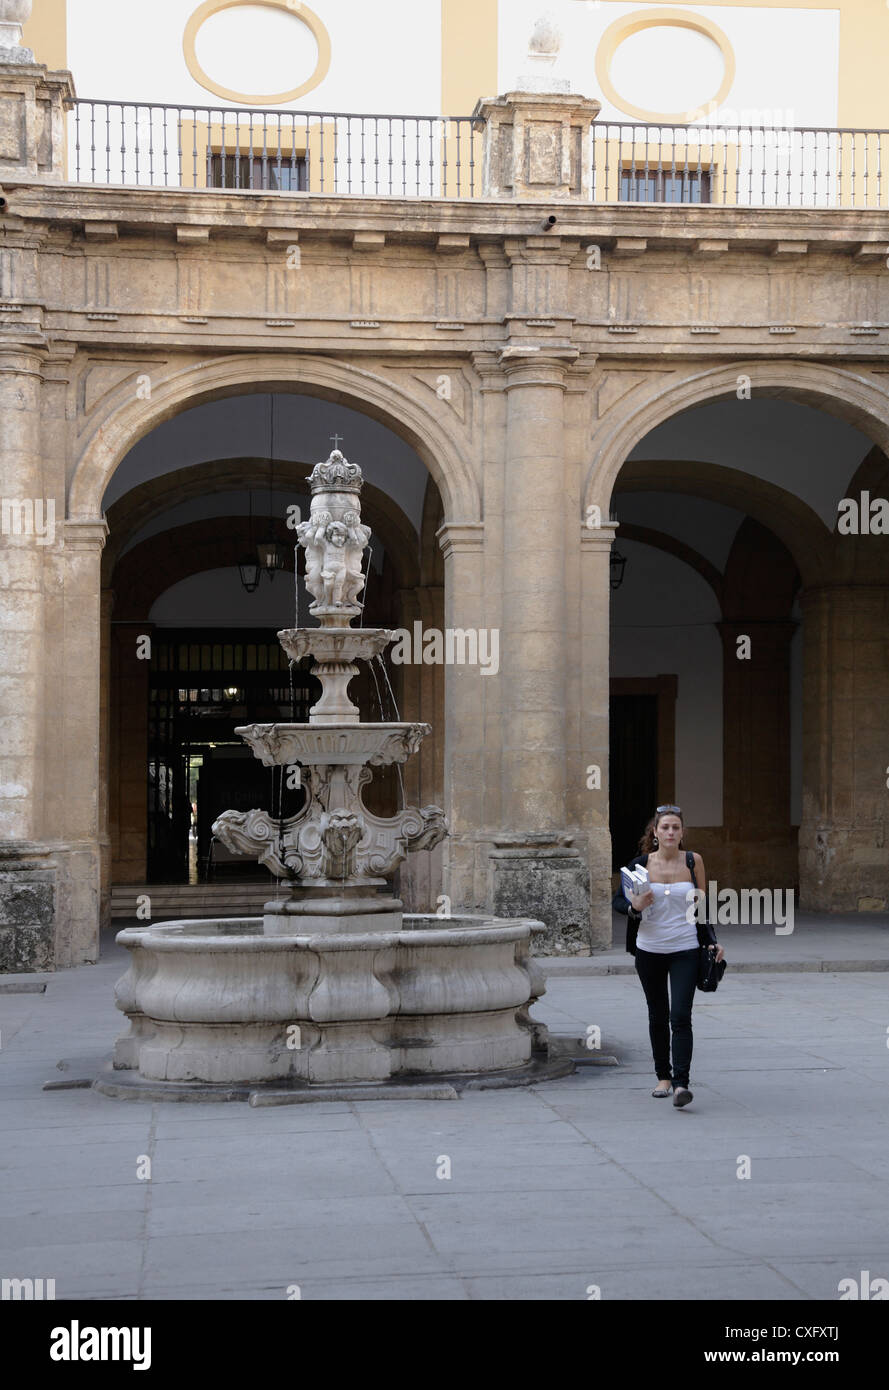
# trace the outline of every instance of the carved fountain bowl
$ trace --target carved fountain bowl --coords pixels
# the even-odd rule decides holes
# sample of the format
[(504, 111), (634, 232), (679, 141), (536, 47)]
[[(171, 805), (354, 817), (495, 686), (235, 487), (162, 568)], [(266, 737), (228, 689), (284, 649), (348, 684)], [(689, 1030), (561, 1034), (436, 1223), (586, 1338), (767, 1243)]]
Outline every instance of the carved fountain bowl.
[(267, 934), (261, 918), (185, 921), (125, 928), (116, 939), (130, 951), (130, 969), (117, 985), (116, 1004), (128, 1017), (132, 1030), (115, 1045), (114, 1067), (153, 1082), (218, 1084), (278, 1082), (290, 1087), (385, 1082), (401, 1076), (516, 1071), (531, 1062), (533, 1027), (527, 1011), (546, 986), (530, 951), (531, 932), (544, 929), (538, 921), (465, 914), (447, 917), (406, 915), (399, 930), (342, 934), (294, 931), (289, 935)]
[(277, 635), (282, 648), (290, 659), (297, 661), (310, 655), (321, 664), (333, 662), (353, 662), (357, 660), (370, 660), (383, 652), (393, 639), (393, 631), (386, 629), (320, 628), (281, 630)]
[(293, 765), (381, 766), (404, 762), (418, 750), (422, 740), (431, 733), (431, 726), (425, 723), (392, 723), (375, 723), (315, 725), (307, 724), (253, 724), (236, 728), (235, 732), (247, 743), (264, 766)]

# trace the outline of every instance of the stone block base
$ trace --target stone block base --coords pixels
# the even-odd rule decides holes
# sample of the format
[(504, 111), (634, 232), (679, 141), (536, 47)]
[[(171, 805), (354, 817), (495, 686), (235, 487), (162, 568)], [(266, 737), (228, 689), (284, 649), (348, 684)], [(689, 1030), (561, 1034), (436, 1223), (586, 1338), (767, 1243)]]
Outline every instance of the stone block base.
[(93, 963), (98, 959), (100, 906), (100, 847), (94, 843), (0, 841), (0, 972), (33, 972)]
[(16, 973), (50, 970), (54, 965), (55, 911), (56, 895), (56, 868), (37, 847), (16, 843), (0, 844), (0, 973)]
[(881, 820), (868, 825), (829, 824), (804, 820), (800, 828), (800, 909), (805, 911), (840, 912), (881, 912), (889, 909), (889, 849), (886, 844), (886, 824)]
[(572, 846), (568, 837), (527, 837), (518, 843), (515, 838), (496, 840), (490, 855), (490, 901), (496, 917), (534, 917), (545, 923), (545, 930), (534, 933), (534, 950), (537, 955), (590, 955), (592, 948), (590, 917), (590, 877), (588, 867), (580, 851)]

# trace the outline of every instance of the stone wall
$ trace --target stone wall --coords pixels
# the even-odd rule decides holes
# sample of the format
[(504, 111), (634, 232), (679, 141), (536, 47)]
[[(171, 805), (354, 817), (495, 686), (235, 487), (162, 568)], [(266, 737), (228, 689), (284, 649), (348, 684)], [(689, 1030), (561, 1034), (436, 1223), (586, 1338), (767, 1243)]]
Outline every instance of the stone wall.
[[(35, 178), (30, 157), (4, 173), (3, 269), (0, 473), (5, 496), (52, 497), (60, 521), (51, 544), (4, 543), (6, 638), (4, 750), (17, 760), (0, 809), (0, 826), (29, 891), (6, 890), (7, 909), (33, 940), (10, 959), (46, 959), (47, 880), (15, 857), (18, 845), (57, 846), (52, 957), (58, 965), (94, 959), (108, 843), (108, 798), (98, 794), (108, 723), (100, 704), (102, 504), (106, 486), (128, 449), (157, 424), (196, 403), (253, 390), (297, 390), (363, 410), (411, 442), (441, 494), (442, 603), (447, 626), (499, 630), (503, 666), (497, 679), (455, 665), (444, 669), (443, 795), (453, 834), (445, 847), (441, 887), (456, 910), (487, 910), (520, 897), (524, 914), (547, 918), (554, 949), (590, 949), (610, 943), (610, 837), (608, 829), (608, 562), (614, 527), (587, 523), (591, 506), (606, 520), (615, 483), (632, 449), (658, 423), (698, 403), (749, 389), (822, 407), (860, 427), (881, 450), (889, 446), (889, 282), (884, 211), (589, 203), (544, 155), (525, 164), (539, 182), (459, 202), (62, 185), (60, 168)], [(734, 471), (688, 475), (681, 485), (744, 510), (780, 539), (802, 579), (807, 648), (804, 816), (799, 838), (803, 905), (853, 911), (862, 900), (889, 900), (885, 831), (885, 567), (839, 568), (830, 531), (802, 498)], [(788, 873), (793, 833), (786, 824), (772, 841), (775, 872)], [(440, 708), (430, 687), (411, 692), (414, 708)], [(289, 269), (287, 251), (300, 247), (299, 270)]]

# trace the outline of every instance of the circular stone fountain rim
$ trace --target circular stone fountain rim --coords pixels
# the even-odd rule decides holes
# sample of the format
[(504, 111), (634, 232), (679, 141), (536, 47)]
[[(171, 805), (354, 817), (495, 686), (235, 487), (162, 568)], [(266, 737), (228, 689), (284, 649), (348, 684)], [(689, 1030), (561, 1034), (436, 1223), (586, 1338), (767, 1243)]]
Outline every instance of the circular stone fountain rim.
[(115, 936), (118, 944), (138, 943), (160, 951), (193, 950), (230, 952), (235, 951), (281, 951), (296, 947), (329, 951), (390, 947), (398, 945), (445, 945), (466, 941), (465, 931), (472, 931), (472, 942), (478, 945), (521, 939), (532, 932), (545, 930), (544, 923), (532, 918), (497, 918), (489, 914), (456, 914), (446, 919), (438, 919), (432, 914), (405, 914), (404, 921), (427, 920), (459, 924), (431, 929), (385, 931), (354, 933), (294, 933), (290, 935), (239, 934), (230, 931), (218, 937), (188, 931), (194, 928), (205, 928), (218, 923), (230, 928), (234, 924), (263, 926), (263, 917), (190, 919), (124, 928)]
[(275, 722), (257, 722), (253, 724), (239, 727), (245, 729), (259, 729), (264, 730), (273, 729), (309, 731), (322, 733), (345, 732), (353, 734), (358, 730), (365, 732), (369, 730), (401, 731), (421, 728), (431, 730), (431, 725), (423, 721), (394, 721), (350, 723), (343, 722), (326, 724), (318, 724), (277, 721)]

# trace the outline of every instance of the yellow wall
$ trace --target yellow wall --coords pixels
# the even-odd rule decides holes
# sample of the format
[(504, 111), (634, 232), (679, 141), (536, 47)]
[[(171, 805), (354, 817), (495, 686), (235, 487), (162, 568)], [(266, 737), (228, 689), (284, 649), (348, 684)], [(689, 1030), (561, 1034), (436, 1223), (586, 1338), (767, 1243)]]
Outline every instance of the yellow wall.
[(55, 70), (67, 68), (67, 0), (34, 0), (32, 16), (23, 29), (23, 43), (33, 50), (37, 62)]
[[(442, 24), (442, 114), (450, 116), (470, 115), (480, 97), (498, 96), (498, 0), (441, 0)], [(506, 20), (509, 0), (505, 0)]]

